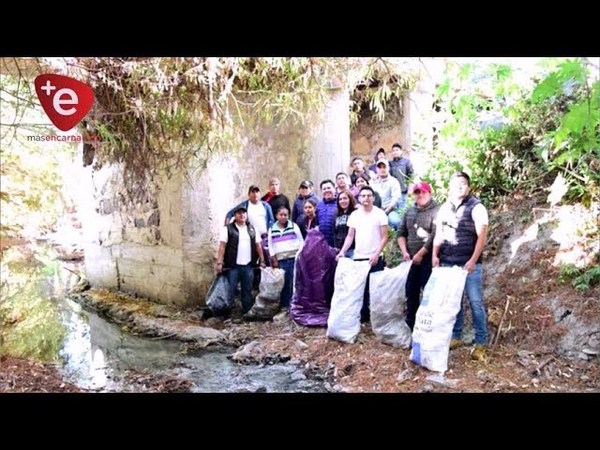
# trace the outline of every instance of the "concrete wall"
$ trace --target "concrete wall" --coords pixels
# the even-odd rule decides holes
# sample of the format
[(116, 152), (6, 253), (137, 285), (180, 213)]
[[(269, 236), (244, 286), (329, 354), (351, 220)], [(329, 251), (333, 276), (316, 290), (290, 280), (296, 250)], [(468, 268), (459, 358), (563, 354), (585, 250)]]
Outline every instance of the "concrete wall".
[[(402, 108), (393, 108), (387, 112), (384, 121), (380, 122), (369, 117), (362, 118), (350, 135), (351, 142), (350, 159), (356, 156), (362, 157), (368, 165), (372, 164), (375, 154), (379, 148), (383, 147), (388, 157), (393, 143), (398, 142), (403, 146), (405, 156), (411, 158), (417, 179), (424, 173), (433, 161), (426, 155), (432, 151), (434, 145), (433, 138), (436, 131), (435, 126), (437, 119), (432, 108), (433, 104), (436, 85), (440, 82), (442, 75), (443, 62), (430, 58), (422, 58), (423, 68), (420, 79), (412, 92), (408, 93), (402, 100)], [(347, 170), (352, 170), (349, 166)]]
[(261, 130), (238, 130), (243, 137), (238, 148), (211, 155), (206, 160), (193, 162), (187, 170), (167, 178), (157, 179), (143, 198), (133, 202), (127, 201), (122, 178), (122, 167), (115, 165), (94, 169), (90, 166), (83, 169), (86, 182), (82, 184), (79, 210), (85, 234), (84, 246), (87, 277), (93, 286), (119, 290), (180, 307), (191, 307), (203, 304), (214, 275), (213, 265), (217, 247), (218, 234), (228, 210), (247, 197), (248, 185), (259, 184), (263, 195), (267, 191), (269, 178), (276, 176), (281, 179), (281, 190), (293, 202), (297, 194), (297, 188), (301, 179), (310, 178), (317, 184), (321, 179), (332, 177), (349, 161), (348, 97), (345, 88), (331, 91), (331, 100), (315, 126), (309, 129), (295, 124), (284, 124)]
[(155, 197), (147, 196), (144, 202), (125, 202), (122, 178), (122, 167), (108, 164), (97, 171), (89, 167), (84, 169), (88, 174), (88, 182), (81, 185), (82, 197), (79, 208), (84, 234), (84, 246), (86, 269), (86, 275), (94, 287), (105, 287), (158, 300), (167, 304), (186, 305), (183, 272), (184, 263), (181, 231), (181, 197), (180, 192), (181, 180), (174, 178), (162, 181), (162, 186), (157, 186)]

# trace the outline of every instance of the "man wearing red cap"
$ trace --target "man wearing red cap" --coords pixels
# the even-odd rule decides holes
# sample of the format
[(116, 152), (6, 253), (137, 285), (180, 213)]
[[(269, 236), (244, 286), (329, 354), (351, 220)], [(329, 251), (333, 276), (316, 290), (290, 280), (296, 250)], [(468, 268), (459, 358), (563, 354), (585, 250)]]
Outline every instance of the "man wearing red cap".
[(436, 229), (435, 224), (435, 219), (440, 207), (439, 203), (432, 198), (431, 187), (427, 182), (421, 181), (414, 185), (412, 193), (414, 197), (414, 205), (408, 208), (401, 221), (397, 234), (397, 240), (405, 261), (412, 261), (405, 287), (405, 292), (407, 303), (406, 324), (413, 330), (417, 310), (420, 304), (421, 293), (428, 281), (432, 271), (432, 261), (431, 254)]

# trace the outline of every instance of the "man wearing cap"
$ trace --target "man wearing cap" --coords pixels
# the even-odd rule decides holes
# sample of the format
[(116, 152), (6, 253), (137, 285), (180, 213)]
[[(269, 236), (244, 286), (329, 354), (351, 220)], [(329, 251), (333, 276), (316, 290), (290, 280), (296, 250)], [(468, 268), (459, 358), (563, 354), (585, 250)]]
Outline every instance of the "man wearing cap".
[(234, 208), (234, 221), (226, 225), (221, 229), (215, 267), (216, 272), (220, 273), (225, 269), (229, 281), (232, 298), (239, 282), (241, 286), (241, 296), (242, 312), (245, 313), (250, 310), (254, 302), (252, 297), (253, 269), (258, 263), (262, 269), (266, 266), (260, 238), (252, 225), (247, 220), (247, 210), (244, 206), (240, 205)]
[(313, 199), (317, 205), (320, 199), (313, 191), (314, 186), (312, 180), (304, 180), (300, 182), (298, 190), (298, 195), (294, 203), (292, 211), (292, 221), (298, 224), (302, 221), (302, 217), (304, 216), (304, 204), (307, 199)]
[(369, 172), (372, 174), (371, 178), (373, 178), (377, 176), (377, 162), (381, 159), (385, 159), (385, 149), (383, 148), (379, 148), (375, 155), (375, 157), (372, 164), (368, 167)]
[(432, 270), (432, 261), (431, 257), (433, 242), (436, 230), (435, 221), (440, 205), (436, 200), (432, 199), (431, 186), (426, 182), (422, 181), (415, 184), (413, 189), (414, 203), (403, 216), (397, 234), (397, 241), (405, 261), (412, 261), (405, 287), (405, 293), (407, 301), (406, 318), (407, 325), (413, 330), (417, 311), (420, 304), (421, 293), (430, 277)]
[[(268, 202), (260, 200), (260, 188), (256, 185), (251, 185), (248, 190), (248, 198), (237, 205), (227, 213), (225, 220), (225, 225), (231, 222), (236, 208), (242, 207), (247, 210), (248, 223), (252, 224), (258, 235), (261, 240), (264, 255), (267, 262), (269, 261), (269, 256), (267, 238), (267, 234), (269, 229), (275, 221), (273, 210)], [(254, 289), (258, 291), (261, 275), (261, 270), (256, 267), (254, 277)]]
[(400, 216), (396, 210), (399, 201), (401, 197), (401, 188), (398, 180), (389, 174), (389, 162), (385, 159), (380, 159), (376, 164), (378, 175), (371, 181), (370, 185), (374, 190), (378, 192), (381, 198), (383, 211), (388, 215), (389, 225), (395, 230), (397, 229), (400, 222)]
[(248, 214), (248, 220), (254, 227), (260, 237), (266, 236), (268, 230), (275, 221), (272, 209), (268, 202), (260, 200), (260, 188), (255, 185), (251, 185), (248, 190), (248, 198), (237, 205), (227, 213), (224, 224), (226, 225), (231, 222), (232, 219), (237, 208), (242, 207), (246, 209)]

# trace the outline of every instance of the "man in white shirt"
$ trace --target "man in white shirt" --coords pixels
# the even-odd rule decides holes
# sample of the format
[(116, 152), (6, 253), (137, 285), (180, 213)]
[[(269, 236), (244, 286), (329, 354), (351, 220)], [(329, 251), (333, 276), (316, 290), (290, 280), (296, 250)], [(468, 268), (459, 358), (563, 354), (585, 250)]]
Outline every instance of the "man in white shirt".
[(248, 222), (252, 224), (260, 237), (266, 236), (268, 230), (274, 222), (274, 214), (269, 203), (260, 199), (260, 188), (256, 185), (251, 185), (248, 190), (248, 198), (240, 203), (238, 204), (227, 213), (224, 223), (226, 225), (232, 221), (236, 207), (242, 207), (247, 210), (248, 218)]
[(247, 222), (247, 209), (241, 205), (234, 209), (234, 221), (224, 226), (220, 232), (215, 271), (219, 274), (225, 270), (230, 284), (232, 298), (239, 281), (241, 285), (241, 294), (242, 312), (246, 313), (253, 305), (254, 301), (252, 297), (253, 269), (259, 263), (261, 268), (266, 266), (260, 238), (252, 225)]
[[(383, 210), (373, 205), (374, 197), (374, 190), (369, 186), (364, 186), (359, 193), (359, 201), (361, 206), (349, 216), (347, 224), (348, 228), (348, 234), (336, 259), (342, 258), (355, 240), (354, 260), (368, 260), (371, 266), (370, 273), (383, 270), (385, 263), (381, 254), (388, 240), (388, 218)], [(369, 276), (366, 283), (361, 312), (361, 322), (370, 322), (370, 311)]]
[[(468, 271), (465, 286), (465, 292), (471, 308), (473, 327), (475, 331), (475, 344), (471, 357), (477, 360), (485, 360), (488, 336), (487, 319), (483, 296), (483, 282), (482, 253), (486, 240), (488, 224), (488, 215), (487, 210), (480, 200), (470, 194), (470, 176), (460, 171), (454, 174), (450, 180), (448, 200), (441, 206), (436, 218), (436, 231), (433, 243), (432, 262), (432, 267), (458, 265)], [(462, 345), (463, 310), (461, 302), (461, 308), (457, 316), (453, 329), (450, 347), (452, 349)]]

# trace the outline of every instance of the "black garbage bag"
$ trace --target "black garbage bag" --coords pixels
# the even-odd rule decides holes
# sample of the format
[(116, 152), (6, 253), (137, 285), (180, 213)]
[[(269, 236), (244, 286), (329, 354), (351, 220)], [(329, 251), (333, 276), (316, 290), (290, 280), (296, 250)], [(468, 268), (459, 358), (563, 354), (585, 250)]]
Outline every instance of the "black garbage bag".
[(233, 308), (234, 304), (234, 299), (231, 290), (229, 281), (226, 275), (222, 273), (216, 276), (207, 294), (206, 303), (212, 313), (216, 316), (221, 316), (229, 314)]

